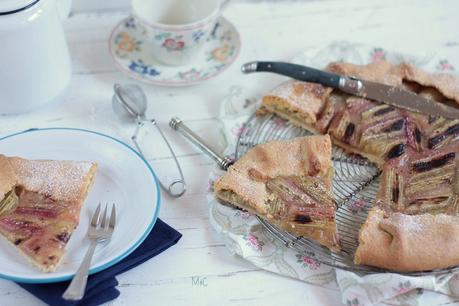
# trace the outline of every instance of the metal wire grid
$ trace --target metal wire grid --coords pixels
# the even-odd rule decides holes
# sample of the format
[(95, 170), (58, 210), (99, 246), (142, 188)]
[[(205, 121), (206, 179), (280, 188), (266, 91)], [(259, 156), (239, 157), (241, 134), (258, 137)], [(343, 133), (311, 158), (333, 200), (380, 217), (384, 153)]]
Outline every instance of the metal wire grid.
[[(281, 241), (288, 247), (292, 248), (326, 265), (363, 274), (387, 272), (387, 270), (366, 266), (354, 264), (353, 259), (358, 243), (359, 229), (366, 219), (369, 210), (378, 190), (380, 171), (372, 163), (361, 157), (345, 153), (341, 148), (333, 146), (332, 159), (334, 168), (333, 191), (338, 207), (336, 214), (336, 221), (342, 249), (340, 252), (333, 252), (311, 240), (302, 237), (298, 237), (290, 233), (280, 229), (259, 217), (258, 218), (264, 227), (275, 237)], [(235, 155), (237, 160), (253, 146), (273, 140), (290, 139), (312, 134), (308, 131), (294, 126), (287, 121), (275, 115), (260, 117), (252, 115), (246, 123), (237, 143)], [(421, 275), (444, 274), (459, 270), (459, 266), (447, 269), (410, 273), (404, 273), (410, 275)]]

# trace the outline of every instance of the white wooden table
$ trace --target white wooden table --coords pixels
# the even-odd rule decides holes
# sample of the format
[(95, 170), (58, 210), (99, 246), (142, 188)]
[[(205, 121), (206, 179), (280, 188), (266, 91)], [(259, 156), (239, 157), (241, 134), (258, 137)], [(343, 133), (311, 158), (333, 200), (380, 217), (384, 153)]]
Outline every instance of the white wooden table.
[[(239, 29), (242, 41), (242, 51), (235, 64), (220, 76), (201, 85), (184, 88), (162, 88), (139, 84), (146, 90), (149, 100), (148, 115), (155, 117), (161, 124), (177, 153), (188, 183), (188, 192), (181, 199), (171, 199), (164, 194), (160, 217), (182, 233), (183, 237), (177, 245), (142, 265), (118, 277), (121, 296), (108, 305), (283, 305), (291, 304), (318, 305), (341, 305), (340, 292), (310, 285), (263, 271), (229, 254), (221, 240), (213, 231), (208, 221), (208, 205), (206, 200), (207, 176), (214, 163), (185, 140), (166, 126), (170, 117), (179, 116), (193, 129), (221, 149), (220, 134), (217, 127), (220, 102), (231, 86), (243, 83), (250, 88), (249, 96), (264, 93), (281, 80), (275, 75), (242, 76), (239, 71), (240, 64), (253, 59), (287, 59), (305, 47), (326, 45), (335, 40), (345, 40), (364, 43), (415, 54), (421, 52), (459, 45), (459, 2), (454, 0), (444, 1), (331, 1), (325, 1), (233, 1), (223, 14)], [(0, 135), (33, 127), (49, 127), (53, 126), (80, 127), (100, 131), (128, 141), (134, 125), (118, 122), (111, 108), (112, 87), (114, 82), (128, 83), (133, 81), (117, 71), (108, 53), (107, 40), (112, 27), (121, 19), (129, 14), (128, 10), (100, 10), (96, 11), (77, 11), (64, 23), (73, 63), (73, 80), (59, 103), (29, 114), (1, 118)], [(0, 305), (42, 305), (42, 303), (13, 283), (0, 280)], [(148, 158), (161, 178), (171, 177), (175, 174), (173, 161), (166, 148), (161, 146), (149, 153)]]

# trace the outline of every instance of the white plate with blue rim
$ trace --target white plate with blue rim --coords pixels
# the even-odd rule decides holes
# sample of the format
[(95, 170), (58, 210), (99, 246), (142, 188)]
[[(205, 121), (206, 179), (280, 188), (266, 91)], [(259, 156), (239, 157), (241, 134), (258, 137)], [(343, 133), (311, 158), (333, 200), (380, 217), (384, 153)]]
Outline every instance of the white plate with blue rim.
[[(134, 17), (127, 17), (114, 27), (109, 39), (109, 51), (117, 67), (123, 72), (133, 78), (149, 84), (163, 86), (187, 86), (197, 84), (221, 74), (225, 70), (234, 62), (240, 52), (241, 44), (240, 38), (237, 30), (232, 23), (223, 17), (219, 18), (214, 29), (204, 44), (203, 49), (199, 57), (190, 64), (176, 67), (165, 65), (159, 62), (154, 58), (147, 38), (146, 31), (141, 25), (136, 23)], [(174, 40), (172, 43), (177, 46), (183, 46), (183, 42)]]
[(5, 136), (0, 138), (0, 154), (11, 156), (18, 156), (30, 159), (46, 159), (92, 161), (98, 164), (95, 180), (82, 207), (80, 214), (80, 222), (69, 241), (66, 250), (66, 254), (55, 272), (43, 273), (33, 266), (4, 238), (0, 237), (0, 278), (8, 279), (16, 282), (35, 283), (46, 283), (57, 282), (71, 279), (80, 264), (89, 245), (89, 241), (86, 235), (90, 218), (99, 202), (103, 203), (115, 203), (117, 212), (117, 223), (111, 240), (107, 244), (97, 246), (91, 265), (90, 274), (95, 273), (108, 268), (120, 261), (136, 249), (148, 235), (156, 222), (160, 207), (160, 192), (158, 182), (155, 174), (148, 162), (137, 153), (134, 149), (122, 142), (110, 136), (89, 130), (66, 128), (50, 128), (46, 129), (33, 129)]

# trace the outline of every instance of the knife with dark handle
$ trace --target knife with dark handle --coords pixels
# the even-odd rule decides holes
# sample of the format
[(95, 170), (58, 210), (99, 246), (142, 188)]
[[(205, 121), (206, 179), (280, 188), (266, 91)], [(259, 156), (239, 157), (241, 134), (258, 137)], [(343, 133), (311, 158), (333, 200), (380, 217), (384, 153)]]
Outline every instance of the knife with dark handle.
[(379, 83), (362, 80), (354, 77), (341, 75), (296, 64), (281, 62), (273, 62), (258, 61), (247, 63), (241, 66), (242, 73), (263, 72), (270, 72), (290, 77), (302, 81), (316, 83), (337, 89), (350, 94), (374, 100), (419, 113), (435, 116), (440, 116), (451, 119), (459, 119), (459, 109), (454, 107), (421, 97), (415, 93), (400, 88)]
[(300, 65), (288, 63), (280, 62), (251, 62), (243, 65), (241, 69), (243, 73), (260, 72), (271, 72), (291, 77), (292, 78), (308, 82), (317, 83), (330, 87), (339, 89), (340, 75)]

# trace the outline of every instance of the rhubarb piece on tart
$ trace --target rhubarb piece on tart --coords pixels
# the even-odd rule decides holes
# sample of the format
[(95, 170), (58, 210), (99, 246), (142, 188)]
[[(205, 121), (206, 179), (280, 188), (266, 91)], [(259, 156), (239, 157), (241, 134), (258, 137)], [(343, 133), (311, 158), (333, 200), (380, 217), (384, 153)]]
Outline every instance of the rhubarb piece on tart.
[(455, 170), (458, 166), (459, 158), (459, 143), (446, 146), (434, 151), (428, 151), (420, 153), (415, 153), (406, 156), (400, 160), (396, 160), (386, 163), (382, 170), (380, 186), (376, 199), (378, 204), (387, 212), (401, 212), (406, 214), (439, 213), (443, 213), (454, 214), (458, 213), (457, 208), (449, 199), (453, 193)]
[(233, 165), (228, 170), (214, 185), (216, 197), (221, 200), (258, 215), (273, 224), (296, 235), (312, 239), (333, 250), (339, 250), (339, 245), (335, 220), (336, 205), (331, 191), (333, 171), (331, 160), (331, 143), (328, 135), (308, 136), (285, 141), (273, 141), (258, 145), (250, 150)]
[(51, 272), (56, 269), (65, 253), (65, 248), (71, 236), (79, 221), (80, 211), (89, 189), (97, 167), (95, 163), (87, 162), (48, 160), (29, 160), (17, 157), (7, 157), (0, 154), (0, 234), (10, 242), (32, 263), (44, 272)]
[(360, 230), (359, 243), (354, 259), (356, 264), (374, 266), (400, 272), (413, 272), (447, 268), (459, 264), (459, 217), (445, 214), (435, 214), (409, 215), (398, 213), (386, 215), (384, 211), (374, 207), (370, 212), (366, 221)]

